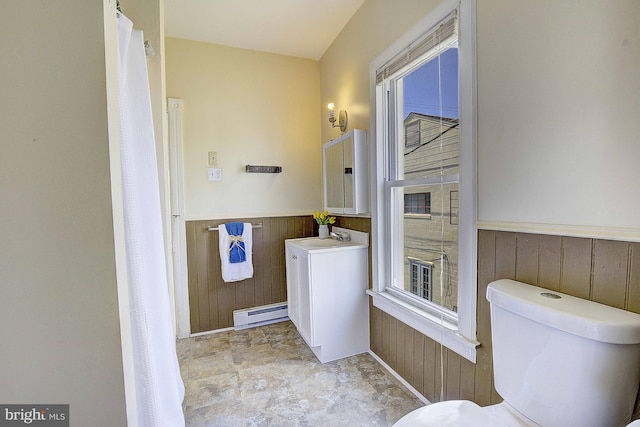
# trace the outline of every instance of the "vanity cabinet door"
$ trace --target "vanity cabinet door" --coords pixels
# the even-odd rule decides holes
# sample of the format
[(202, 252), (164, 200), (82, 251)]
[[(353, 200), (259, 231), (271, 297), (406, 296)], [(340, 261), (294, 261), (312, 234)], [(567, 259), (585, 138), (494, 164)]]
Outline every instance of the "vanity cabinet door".
[(298, 299), (300, 307), (299, 318), (299, 330), (304, 339), (312, 346), (316, 345), (314, 338), (312, 319), (313, 310), (311, 294), (310, 271), (310, 260), (308, 255), (305, 251), (296, 252), (298, 264)]
[(309, 345), (313, 345), (313, 337), (311, 321), (311, 311), (312, 309), (311, 302), (309, 270), (309, 259), (306, 253), (286, 244), (286, 267), (287, 287), (288, 313), (289, 317), (305, 340)]
[(295, 254), (293, 249), (287, 244), (285, 244), (287, 294), (288, 315), (293, 324), (298, 328), (300, 315), (299, 314), (300, 310), (298, 286), (299, 279), (298, 278), (298, 256)]

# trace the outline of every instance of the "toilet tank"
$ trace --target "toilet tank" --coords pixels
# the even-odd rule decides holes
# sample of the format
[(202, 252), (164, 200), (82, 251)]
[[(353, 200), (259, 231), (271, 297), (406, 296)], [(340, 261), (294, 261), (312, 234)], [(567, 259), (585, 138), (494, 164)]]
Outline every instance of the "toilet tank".
[(491, 308), (492, 341), (495, 388), (504, 400), (523, 415), (543, 427), (564, 427), (571, 426), (592, 427), (622, 426), (629, 422), (637, 395), (640, 379), (640, 315), (512, 280), (503, 279), (490, 283), (486, 294)]

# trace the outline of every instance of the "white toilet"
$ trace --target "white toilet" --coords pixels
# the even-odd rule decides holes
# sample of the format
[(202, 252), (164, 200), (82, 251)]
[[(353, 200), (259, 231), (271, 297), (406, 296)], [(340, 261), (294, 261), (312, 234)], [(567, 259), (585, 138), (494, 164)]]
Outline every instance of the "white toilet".
[[(396, 423), (394, 427), (445, 426), (466, 427), (623, 427), (630, 421), (640, 381), (640, 315), (556, 292), (514, 281), (504, 279), (490, 283), (487, 292), (491, 313), (494, 375), (495, 389), (505, 401), (496, 405), (481, 407), (470, 401), (448, 401), (432, 404), (411, 412)], [(628, 425), (638, 426), (640, 422), (636, 421)]]

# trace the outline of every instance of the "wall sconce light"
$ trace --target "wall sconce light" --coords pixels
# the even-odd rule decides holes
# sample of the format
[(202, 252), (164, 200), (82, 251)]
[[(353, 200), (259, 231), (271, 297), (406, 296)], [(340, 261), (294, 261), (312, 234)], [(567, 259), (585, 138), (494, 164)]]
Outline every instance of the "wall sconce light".
[[(332, 128), (339, 127), (340, 131), (345, 133), (347, 126), (348, 120), (348, 116), (346, 110), (340, 110), (339, 112), (338, 119), (336, 119), (335, 114), (335, 107), (334, 103), (328, 103), (329, 118), (329, 122), (332, 124)], [(338, 123), (338, 125), (335, 124), (336, 120)]]

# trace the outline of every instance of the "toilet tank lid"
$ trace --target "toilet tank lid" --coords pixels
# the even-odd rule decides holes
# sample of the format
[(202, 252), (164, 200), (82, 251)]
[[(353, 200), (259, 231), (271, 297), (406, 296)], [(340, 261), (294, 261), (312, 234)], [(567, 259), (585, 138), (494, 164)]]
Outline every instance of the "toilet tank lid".
[(635, 344), (640, 343), (640, 315), (627, 311), (542, 288), (507, 279), (500, 279), (489, 284), (487, 290), (487, 300), (492, 304), (534, 321), (562, 331), (596, 341), (617, 344)]

